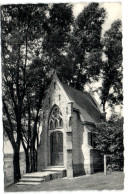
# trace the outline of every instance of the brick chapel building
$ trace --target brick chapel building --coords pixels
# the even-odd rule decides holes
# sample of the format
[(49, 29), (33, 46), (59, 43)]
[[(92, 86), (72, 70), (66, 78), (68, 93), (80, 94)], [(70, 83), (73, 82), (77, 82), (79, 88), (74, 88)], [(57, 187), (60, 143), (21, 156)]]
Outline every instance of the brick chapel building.
[(42, 125), (42, 131), (40, 137), (40, 144), (38, 147), (38, 171), (41, 171), (49, 166), (62, 166), (66, 168), (67, 173), (67, 177), (73, 177), (74, 175), (89, 174), (102, 169), (103, 165), (103, 161), (101, 156), (99, 152), (94, 148), (93, 141), (93, 133), (95, 130), (95, 123), (100, 122), (102, 115), (94, 98), (90, 94), (86, 92), (82, 92), (64, 84), (59, 80), (56, 74), (54, 74), (53, 79), (50, 86), (43, 104)]

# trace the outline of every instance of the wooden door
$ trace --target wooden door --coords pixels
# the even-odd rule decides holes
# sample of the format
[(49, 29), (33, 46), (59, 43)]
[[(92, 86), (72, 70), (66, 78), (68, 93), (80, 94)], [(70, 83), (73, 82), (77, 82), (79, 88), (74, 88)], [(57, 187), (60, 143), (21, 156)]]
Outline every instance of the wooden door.
[(55, 132), (51, 134), (51, 139), (50, 137), (51, 143), (51, 165), (63, 165), (63, 133), (61, 132)]

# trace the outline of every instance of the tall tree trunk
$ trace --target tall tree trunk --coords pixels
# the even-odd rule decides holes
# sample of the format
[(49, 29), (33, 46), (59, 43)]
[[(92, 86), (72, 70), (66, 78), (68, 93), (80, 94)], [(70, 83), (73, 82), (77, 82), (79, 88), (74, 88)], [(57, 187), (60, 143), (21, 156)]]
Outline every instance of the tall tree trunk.
[(33, 167), (33, 147), (31, 145), (31, 147), (30, 151), (31, 149), (30, 154), (31, 166), (31, 172), (34, 172)]
[(35, 173), (37, 170), (37, 150), (35, 150)]
[(22, 137), (21, 141), (22, 139), (22, 145), (24, 149), (25, 154), (26, 166), (26, 173), (30, 173), (30, 160), (29, 147), (27, 146), (26, 148), (24, 141)]
[(19, 159), (20, 161), (19, 152), (19, 145), (17, 149), (16, 147), (14, 150), (13, 161), (14, 175), (14, 182), (19, 182), (17, 181), (21, 178), (20, 169), (20, 163)]
[(34, 146), (33, 151), (33, 169), (35, 173), (37, 170), (37, 152)]
[(25, 151), (26, 163), (26, 173), (30, 173), (30, 166), (29, 153), (27, 148)]
[(35, 148), (35, 138), (34, 138), (31, 143), (31, 172), (36, 172), (37, 170), (37, 152)]
[[(35, 150), (34, 145), (32, 145), (31, 150), (31, 172), (35, 172)], [(32, 142), (32, 144), (33, 144), (33, 143)]]

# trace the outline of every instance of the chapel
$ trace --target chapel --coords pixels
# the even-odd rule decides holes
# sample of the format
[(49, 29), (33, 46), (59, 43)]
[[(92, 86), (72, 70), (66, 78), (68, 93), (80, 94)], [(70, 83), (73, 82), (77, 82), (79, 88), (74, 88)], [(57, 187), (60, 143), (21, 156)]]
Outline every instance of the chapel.
[(93, 138), (93, 134), (95, 133), (95, 129), (96, 123), (99, 123), (103, 117), (103, 113), (101, 112), (97, 103), (93, 96), (88, 92), (82, 92), (71, 87), (65, 84), (60, 81), (55, 73), (43, 104), (42, 122), (40, 139), (40, 143), (38, 147), (38, 171), (41, 171), (49, 166), (56, 166), (65, 167), (67, 175), (67, 177), (72, 177), (77, 175), (90, 174), (103, 169), (103, 158), (98, 150), (95, 149)]

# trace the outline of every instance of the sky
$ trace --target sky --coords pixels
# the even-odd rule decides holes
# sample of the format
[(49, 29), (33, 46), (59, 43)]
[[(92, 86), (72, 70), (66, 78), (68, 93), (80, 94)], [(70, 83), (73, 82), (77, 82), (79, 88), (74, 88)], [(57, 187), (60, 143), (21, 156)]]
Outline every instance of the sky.
[[(122, 7), (121, 3), (100, 3), (100, 7), (106, 8), (105, 9), (107, 13), (107, 17), (105, 22), (103, 26), (103, 30), (102, 34), (103, 33), (111, 27), (111, 25), (113, 22), (114, 21), (118, 19), (122, 19)], [(87, 7), (89, 3), (87, 2), (85, 3), (75, 3), (73, 6), (73, 12), (75, 17), (77, 17), (79, 13), (83, 10), (86, 5)]]

